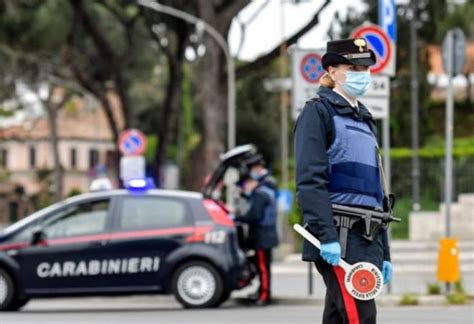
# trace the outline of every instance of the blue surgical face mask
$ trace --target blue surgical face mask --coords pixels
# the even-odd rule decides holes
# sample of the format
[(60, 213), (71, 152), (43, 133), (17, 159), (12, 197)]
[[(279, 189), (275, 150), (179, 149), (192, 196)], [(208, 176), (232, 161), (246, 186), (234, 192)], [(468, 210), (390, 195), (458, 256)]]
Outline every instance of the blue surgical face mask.
[(258, 181), (258, 179), (259, 181), (261, 176), (259, 172), (255, 171), (251, 171), (250, 173), (250, 177), (253, 179)]
[(370, 85), (371, 79), (370, 71), (345, 71), (346, 79), (344, 83), (342, 83), (342, 87), (346, 94), (350, 96), (355, 98), (360, 97), (365, 94), (365, 92), (369, 89)]

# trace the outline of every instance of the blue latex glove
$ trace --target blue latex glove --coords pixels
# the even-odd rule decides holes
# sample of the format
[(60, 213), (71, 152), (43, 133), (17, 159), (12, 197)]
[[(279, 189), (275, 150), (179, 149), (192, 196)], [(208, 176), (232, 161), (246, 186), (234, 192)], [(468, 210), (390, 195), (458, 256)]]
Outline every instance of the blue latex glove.
[(384, 284), (388, 283), (391, 279), (392, 277), (392, 273), (393, 267), (391, 262), (389, 261), (384, 261), (383, 263), (382, 272)]
[(334, 266), (338, 265), (339, 262), (341, 257), (341, 247), (338, 241), (333, 243), (329, 243), (321, 244), (320, 253), (321, 257), (328, 263)]

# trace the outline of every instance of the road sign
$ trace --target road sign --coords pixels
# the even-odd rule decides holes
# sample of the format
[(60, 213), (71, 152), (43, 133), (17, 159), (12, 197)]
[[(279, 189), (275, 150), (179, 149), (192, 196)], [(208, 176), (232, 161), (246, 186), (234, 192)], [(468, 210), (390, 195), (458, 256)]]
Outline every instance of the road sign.
[[(465, 60), (465, 37), (463, 31), (459, 28), (454, 28), (449, 30), (443, 40), (442, 51), (442, 56), (443, 66), (446, 73), (453, 76), (463, 72)], [(452, 56), (452, 70), (451, 72), (448, 62), (449, 56), (450, 52)]]
[(279, 211), (285, 214), (289, 213), (291, 210), (293, 199), (293, 193), (289, 190), (282, 189), (278, 191), (278, 194), (277, 205)]
[(395, 0), (378, 0), (378, 15), (379, 25), (383, 31), (387, 34), (391, 42), (392, 46), (392, 54), (389, 62), (383, 73), (392, 76), (394, 76), (396, 72), (396, 55), (397, 33), (397, 10)]
[(318, 83), (320, 79), (324, 72), (321, 61), (322, 57), (315, 53), (309, 53), (303, 57), (300, 63), (300, 72), (306, 82), (313, 83)]
[(324, 49), (308, 50), (294, 49), (292, 53), (292, 116), (295, 120), (303, 108), (306, 101), (315, 96), (316, 93), (319, 87), (319, 81), (325, 72), (321, 63), (321, 58), (325, 51)]
[(375, 119), (383, 119), (388, 118), (389, 114), (390, 83), (389, 77), (384, 75), (373, 75), (371, 79), (371, 84), (369, 89), (366, 93), (360, 100), (369, 110)]
[(127, 129), (120, 134), (119, 141), (119, 148), (122, 154), (126, 156), (132, 156), (141, 155), (145, 151), (146, 145), (146, 138), (144, 134), (140, 130), (134, 129)]
[(370, 68), (372, 74), (382, 73), (381, 74), (385, 73), (389, 63), (392, 56), (392, 43), (387, 35), (379, 26), (375, 25), (367, 25), (358, 28), (353, 32), (351, 38), (363, 38), (367, 40), (369, 48), (373, 50), (377, 58), (377, 63)]
[(120, 160), (120, 177), (123, 181), (125, 183), (133, 179), (145, 179), (145, 158), (141, 155), (137, 156), (122, 156)]

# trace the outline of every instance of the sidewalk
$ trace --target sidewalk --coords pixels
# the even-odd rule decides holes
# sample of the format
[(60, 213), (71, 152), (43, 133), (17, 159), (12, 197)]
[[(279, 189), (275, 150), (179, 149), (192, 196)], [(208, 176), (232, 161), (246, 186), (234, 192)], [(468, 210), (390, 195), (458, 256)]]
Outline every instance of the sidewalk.
[[(437, 256), (438, 242), (422, 242), (392, 241), (391, 247), (392, 251), (392, 259), (394, 267), (394, 273), (391, 283), (391, 291), (389, 295), (387, 285), (377, 300), (379, 305), (398, 305), (403, 295), (410, 293), (419, 294), (419, 305), (446, 305), (446, 300), (444, 296), (426, 296), (428, 284), (436, 283)], [(325, 288), (321, 277), (312, 264), (313, 282), (313, 295), (309, 295), (308, 275), (310, 263), (301, 261), (301, 254), (290, 254), (282, 262), (274, 262), (272, 266), (272, 294), (278, 302), (289, 304), (322, 304), (325, 293)], [(474, 295), (474, 241), (459, 242), (461, 252), (460, 257), (460, 263), (463, 286), (469, 295)], [(256, 281), (254, 285), (233, 293), (232, 297), (243, 298), (256, 289)]]

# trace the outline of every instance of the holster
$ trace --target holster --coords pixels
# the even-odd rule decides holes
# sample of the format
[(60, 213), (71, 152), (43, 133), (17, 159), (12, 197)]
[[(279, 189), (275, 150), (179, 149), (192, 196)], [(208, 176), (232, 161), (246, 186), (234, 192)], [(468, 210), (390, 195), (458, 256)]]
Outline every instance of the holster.
[(380, 228), (387, 228), (389, 224), (377, 219), (370, 217), (354, 217), (334, 214), (334, 218), (339, 231), (339, 240), (341, 247), (341, 256), (342, 258), (346, 257), (347, 243), (348, 234), (349, 230), (353, 228), (354, 224), (360, 221), (364, 221), (364, 232), (362, 236), (367, 240), (372, 242), (375, 234), (377, 233)]

